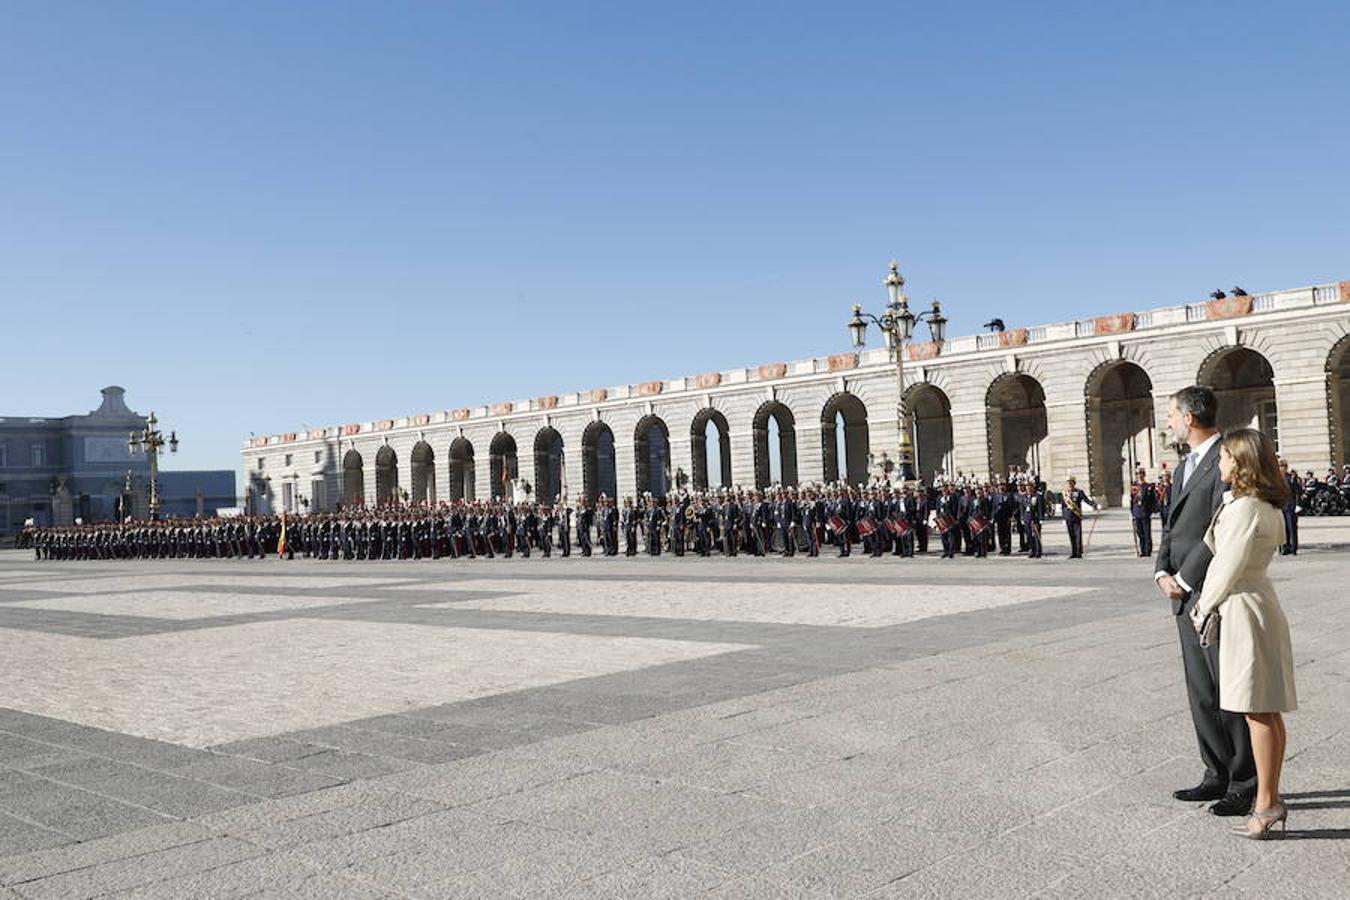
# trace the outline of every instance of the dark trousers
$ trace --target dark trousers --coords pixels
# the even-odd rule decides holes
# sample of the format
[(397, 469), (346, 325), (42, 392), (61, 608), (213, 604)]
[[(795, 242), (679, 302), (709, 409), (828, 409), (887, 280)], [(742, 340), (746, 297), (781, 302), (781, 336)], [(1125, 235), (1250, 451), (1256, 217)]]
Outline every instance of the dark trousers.
[(996, 519), (996, 527), (999, 553), (1006, 556), (1011, 554), (1012, 534), (1012, 519), (1008, 517)]
[(958, 529), (954, 526), (940, 533), (940, 537), (942, 545), (942, 558), (954, 558), (958, 543)]
[(1201, 757), (1205, 766), (1204, 783), (1225, 786), (1229, 792), (1242, 793), (1256, 790), (1257, 777), (1246, 718), (1241, 714), (1224, 711), (1219, 708), (1219, 658), (1217, 645), (1206, 648), (1201, 647), (1189, 614), (1196, 598), (1189, 598), (1184, 605), (1182, 613), (1176, 617), (1188, 698)]
[(1151, 556), (1153, 552), (1151, 520), (1149, 516), (1135, 516), (1132, 522), (1137, 540), (1139, 556)]
[(1298, 515), (1292, 507), (1283, 508), (1283, 514), (1286, 536), (1286, 542), (1280, 547), (1280, 552), (1285, 555), (1297, 554), (1299, 545), (1298, 534)]
[(1070, 546), (1070, 558), (1081, 558), (1083, 554), (1082, 529), (1082, 519), (1070, 513), (1066, 513), (1064, 518)]
[(1041, 558), (1043, 551), (1041, 537), (1041, 524), (1034, 520), (1022, 522), (1023, 533), (1026, 535), (1028, 558)]

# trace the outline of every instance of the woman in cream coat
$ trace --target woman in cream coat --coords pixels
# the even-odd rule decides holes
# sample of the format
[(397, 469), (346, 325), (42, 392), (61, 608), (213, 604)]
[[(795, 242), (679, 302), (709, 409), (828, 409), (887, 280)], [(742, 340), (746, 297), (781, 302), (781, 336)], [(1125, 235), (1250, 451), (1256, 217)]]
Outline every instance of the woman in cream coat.
[(1222, 440), (1219, 463), (1222, 480), (1231, 485), (1204, 538), (1214, 555), (1205, 577), (1201, 596), (1192, 613), (1197, 628), (1203, 635), (1208, 615), (1218, 612), (1220, 618), (1218, 631), (1220, 708), (1246, 714), (1259, 778), (1252, 815), (1236, 833), (1258, 839), (1272, 836), (1277, 822), (1283, 830), (1287, 814), (1278, 789), (1287, 736), (1281, 714), (1297, 708), (1289, 627), (1267, 572), (1273, 554), (1284, 542), (1283, 504), (1288, 490), (1270, 440), (1254, 429), (1238, 429), (1227, 434)]

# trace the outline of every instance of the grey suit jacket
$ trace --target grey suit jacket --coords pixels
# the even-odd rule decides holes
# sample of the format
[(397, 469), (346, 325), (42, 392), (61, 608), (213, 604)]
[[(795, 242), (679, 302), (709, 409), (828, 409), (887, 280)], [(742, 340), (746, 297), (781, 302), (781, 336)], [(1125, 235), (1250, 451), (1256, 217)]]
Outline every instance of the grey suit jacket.
[(1220, 480), (1218, 468), (1220, 442), (1216, 441), (1201, 459), (1192, 476), (1174, 487), (1172, 502), (1168, 515), (1163, 521), (1155, 570), (1178, 576), (1189, 586), (1191, 593), (1181, 600), (1172, 600), (1172, 612), (1180, 616), (1187, 601), (1200, 594), (1213, 553), (1203, 540), (1214, 513), (1222, 504), (1228, 485)]

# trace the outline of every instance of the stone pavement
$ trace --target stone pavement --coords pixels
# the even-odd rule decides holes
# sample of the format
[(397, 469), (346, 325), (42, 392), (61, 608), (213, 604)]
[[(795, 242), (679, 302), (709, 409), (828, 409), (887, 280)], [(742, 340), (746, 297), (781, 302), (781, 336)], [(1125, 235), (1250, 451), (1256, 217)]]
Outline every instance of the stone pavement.
[(1301, 709), (1289, 717), (1288, 839), (1261, 845), (1228, 836), (1229, 824), (1168, 795), (1200, 775), (1181, 679), (1174, 621), (1151, 585), (1149, 563), (1133, 557), (1123, 515), (1099, 519), (1088, 560), (1067, 560), (1053, 522), (1047, 559), (555, 559), (346, 563), (297, 560), (35, 563), (27, 553), (0, 551), (0, 897), (955, 897), (1342, 897), (1350, 895), (1350, 634), (1350, 520), (1305, 520), (1303, 554), (1278, 560), (1273, 573), (1293, 626)]

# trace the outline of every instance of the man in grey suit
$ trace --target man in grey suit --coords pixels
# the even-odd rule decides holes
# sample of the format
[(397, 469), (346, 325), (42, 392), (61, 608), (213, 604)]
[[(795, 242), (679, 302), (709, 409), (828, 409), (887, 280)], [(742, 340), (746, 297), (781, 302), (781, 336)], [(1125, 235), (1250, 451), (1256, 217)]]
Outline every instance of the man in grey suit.
[(1176, 799), (1195, 801), (1218, 800), (1209, 808), (1215, 815), (1247, 815), (1255, 797), (1256, 771), (1245, 716), (1219, 709), (1219, 658), (1217, 644), (1202, 649), (1189, 614), (1200, 595), (1212, 555), (1203, 538), (1228, 486), (1219, 479), (1218, 465), (1220, 436), (1216, 428), (1217, 399), (1212, 389), (1195, 385), (1174, 393), (1169, 400), (1168, 429), (1192, 451), (1178, 467), (1169, 511), (1163, 521), (1155, 577), (1159, 590), (1171, 600), (1180, 640), (1188, 697), (1205, 773), (1199, 786), (1173, 792)]

